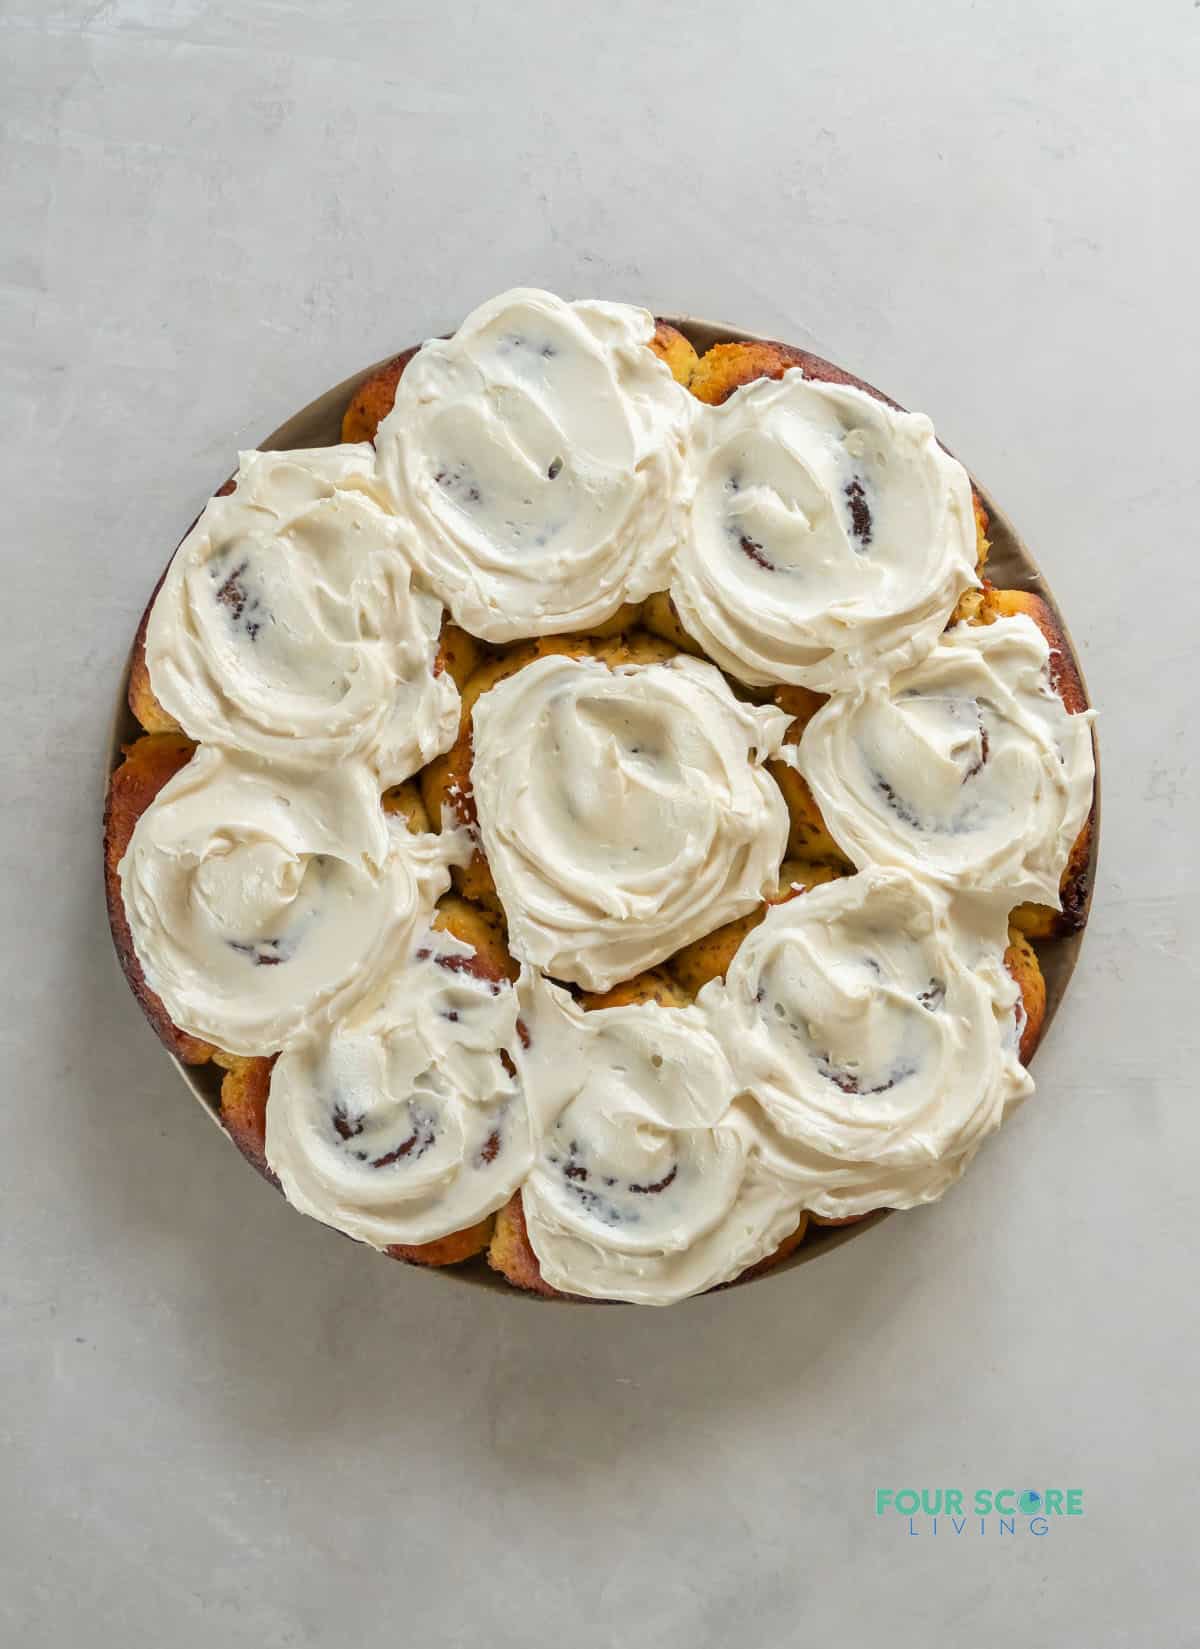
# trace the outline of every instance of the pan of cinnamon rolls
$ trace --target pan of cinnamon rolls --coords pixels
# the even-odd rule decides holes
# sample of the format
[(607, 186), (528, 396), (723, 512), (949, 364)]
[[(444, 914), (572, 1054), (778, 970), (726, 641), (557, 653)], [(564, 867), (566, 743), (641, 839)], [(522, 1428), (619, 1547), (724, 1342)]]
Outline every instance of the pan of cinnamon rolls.
[(1095, 732), (1078, 660), (1039, 569), (1003, 514), (938, 439), (932, 423), (819, 357), (729, 328), (520, 288), (482, 304), (455, 332), (376, 364), (304, 409), (239, 461), (175, 551), (138, 628), (114, 728), (104, 827), (105, 883), (115, 948), (139, 1004), (194, 1094), (243, 1154), (299, 1211), (386, 1255), (525, 1298), (664, 1305), (792, 1267), (954, 1186), (983, 1143), (1034, 1090), (1028, 1065), (1065, 991), (1087, 916), (1098, 844)]

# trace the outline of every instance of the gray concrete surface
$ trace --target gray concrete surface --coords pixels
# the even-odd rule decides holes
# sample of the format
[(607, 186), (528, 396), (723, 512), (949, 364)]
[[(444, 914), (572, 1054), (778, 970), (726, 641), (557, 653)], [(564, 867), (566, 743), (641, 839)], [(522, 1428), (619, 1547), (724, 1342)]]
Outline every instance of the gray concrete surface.
[[(0, 0), (0, 457), (4, 778), (0, 984), (5, 1082), (0, 1154), (0, 1639), (10, 1644), (169, 1649), (420, 1644), (687, 1646), (1049, 1642), (1098, 1648), (1194, 1645), (1197, 1086), (1197, 378), (1200, 13), (1193, 1), (681, 5), (247, 0)], [(790, 1278), (662, 1313), (543, 1310), (453, 1287), (361, 1253), (267, 1195), (179, 1088), (113, 964), (101, 909), (98, 838), (102, 743), (129, 634), (167, 551), (234, 454), (328, 384), (518, 280), (730, 319), (820, 349), (922, 408), (1006, 506), (1043, 559), (1080, 642), (1101, 719), (1107, 806), (1100, 892), (1076, 985), (1037, 1067), (1040, 1094), (941, 1206), (900, 1219)], [(1085, 1514), (1003, 1534), (875, 1515), (876, 1487), (1079, 1488)]]

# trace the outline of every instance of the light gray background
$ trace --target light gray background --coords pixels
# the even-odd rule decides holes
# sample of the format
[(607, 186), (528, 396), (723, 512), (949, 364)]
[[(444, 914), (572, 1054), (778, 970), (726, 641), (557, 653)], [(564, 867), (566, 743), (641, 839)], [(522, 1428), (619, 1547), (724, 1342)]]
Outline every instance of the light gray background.
[[(3, 1031), (0, 1640), (54, 1646), (664, 1645), (1023, 1643), (1169, 1646), (1200, 1643), (1185, 1576), (1195, 1545), (1197, 1014), (1197, 347), (1200, 11), (1191, 0), (1126, 3), (564, 4), (146, 0), (0, 0), (0, 495), (3, 499)], [(173, 1078), (113, 963), (99, 896), (100, 752), (129, 635), (168, 549), (242, 446), (361, 363), (456, 322), (476, 301), (517, 280), (724, 318), (819, 349), (937, 417), (940, 431), (1008, 508), (1041, 558), (1073, 625), (1101, 714), (1107, 802), (1100, 889), (1075, 988), (1037, 1064), (1039, 1095), (941, 1206), (899, 1219), (788, 1278), (663, 1312), (551, 1310), (474, 1292), (376, 1259), (286, 1209), (239, 1161)], [(1087, 1513), (1041, 1538), (916, 1538), (872, 1513), (875, 1486), (1080, 1486)]]

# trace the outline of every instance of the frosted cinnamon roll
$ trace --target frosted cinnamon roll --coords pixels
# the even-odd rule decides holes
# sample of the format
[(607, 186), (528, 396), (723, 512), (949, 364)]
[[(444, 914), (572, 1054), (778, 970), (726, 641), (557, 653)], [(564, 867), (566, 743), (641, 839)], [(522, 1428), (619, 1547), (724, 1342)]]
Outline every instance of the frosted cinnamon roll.
[(534, 289), (514, 289), (474, 310), (451, 339), (428, 341), (407, 366), (397, 388), (395, 404), (375, 435), (380, 471), (399, 507), (417, 527), (419, 565), (460, 626), (490, 642), (587, 629), (666, 584), (669, 560), (682, 533), (691, 492), (686, 453), (695, 404), (647, 345), (656, 331), (649, 313), (629, 306), (596, 302), (570, 303)]
[(552, 975), (598, 992), (652, 966), (692, 939), (755, 907), (774, 885), (788, 835), (788, 810), (762, 763), (779, 748), (788, 720), (778, 709), (740, 704), (714, 666), (680, 656), (663, 663), (608, 668), (596, 660), (553, 656), (538, 659), (479, 697), (473, 712), (473, 793), (483, 848), (507, 918), (512, 954)]
[(976, 531), (970, 483), (964, 468), (938, 445), (929, 418), (900, 411), (857, 388), (809, 380), (794, 368), (777, 381), (762, 379), (739, 390), (698, 424), (693, 446), (697, 485), (690, 531), (676, 558), (670, 594), (683, 626), (721, 667), (748, 684), (794, 683), (827, 693), (881, 677), (922, 657), (946, 623), (961, 593), (976, 582)]
[(855, 865), (892, 864), (933, 879), (946, 888), (993, 896), (1008, 909), (1025, 899), (1058, 905), (1060, 876), (1091, 806), (1094, 771), (1090, 713), (1070, 715), (1051, 684), (1047, 641), (1030, 618), (1014, 615), (985, 626), (955, 625), (920, 664), (860, 694), (835, 697), (811, 719), (798, 746), (797, 760), (831, 832)]
[(275, 1063), (266, 1115), (266, 1157), (289, 1201), (303, 1212), (377, 1248), (425, 1244), (478, 1223), (507, 1200), (530, 1167), (534, 1139), (516, 1061), (528, 1033), (519, 1020), (515, 989), (488, 957), (454, 935), (425, 925), (414, 937), (410, 948), (370, 995), (330, 1027), (292, 1041)]
[(1033, 1090), (1017, 1056), (1016, 987), (998, 950), (967, 964), (944, 897), (900, 870), (872, 870), (808, 890), (802, 897), (774, 907), (743, 940), (721, 984), (708, 985), (699, 998), (744, 1090), (758, 1102), (770, 1124), (761, 1145), (769, 1165), (793, 1184), (803, 1206), (822, 1216), (841, 1218), (883, 1207), (904, 1208), (936, 1199), (952, 1183), (1010, 1106)]
[(370, 773), (357, 763), (305, 782), (290, 780), (203, 746), (141, 815), (118, 870), (132, 942), (146, 979), (176, 1025), (235, 1054), (270, 1054), (302, 1027), (312, 1028), (340, 1012), (399, 954), (449, 882), (448, 861), (464, 849), (456, 833), (418, 837), (384, 814)]
[(561, 988), (530, 974), (521, 983), (522, 1012), (530, 1028), (530, 1048), (522, 1057), (522, 1072), (546, 1129), (521, 1193), (525, 1225), (545, 1285), (562, 1293), (665, 1305), (728, 1281), (770, 1254), (799, 1225), (799, 1199), (792, 1186), (765, 1168), (755, 1149), (753, 1125), (734, 1100), (735, 1084), (728, 1062), (697, 1009), (641, 1005), (585, 1010)]
[(387, 785), (401, 781), (451, 744), (457, 726), (458, 694), (449, 671), (434, 672), (443, 610), (435, 596), (414, 586), (410, 560), (402, 549), (409, 529), (378, 502), (373, 450), (367, 444), (292, 452), (242, 452), (234, 491), (212, 499), (177, 551), (149, 616), (145, 659), (157, 703), (195, 739), (311, 772), (361, 753)]

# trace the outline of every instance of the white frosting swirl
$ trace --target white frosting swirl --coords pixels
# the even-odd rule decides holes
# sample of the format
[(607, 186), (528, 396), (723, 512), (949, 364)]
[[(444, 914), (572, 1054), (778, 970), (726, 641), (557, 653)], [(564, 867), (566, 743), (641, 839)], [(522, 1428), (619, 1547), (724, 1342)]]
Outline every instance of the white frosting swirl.
[(160, 792), (136, 826), (118, 870), (133, 943), (146, 978), (176, 1025), (233, 1053), (261, 1056), (277, 1051), (295, 1031), (336, 1017), (399, 952), (449, 882), (447, 863), (463, 854), (459, 835), (417, 837), (383, 814), (373, 779), (365, 767), (355, 763), (306, 782), (294, 781), (203, 746)]
[(476, 309), (449, 340), (430, 340), (404, 370), (394, 405), (375, 437), (381, 473), (419, 532), (419, 565), (462, 627), (492, 642), (584, 629), (667, 584), (669, 561), (686, 519), (691, 483), (684, 457), (696, 404), (646, 346), (655, 326), (647, 311), (598, 301), (569, 304), (546, 292), (515, 288)]
[(763, 1108), (777, 1136), (764, 1150), (771, 1167), (792, 1180), (805, 1207), (831, 1217), (860, 1214), (882, 1206), (905, 1208), (935, 1199), (952, 1183), (1010, 1106), (1033, 1090), (1017, 1059), (1014, 1013), (1018, 992), (996, 952), (967, 965), (944, 897), (901, 870), (872, 870), (816, 888), (772, 910), (742, 943), (724, 979), (705, 988), (700, 999), (732, 1064), (736, 1080)]
[(386, 784), (399, 782), (451, 745), (457, 729), (458, 693), (448, 673), (433, 674), (443, 610), (436, 597), (413, 586), (410, 562), (403, 548), (410, 530), (377, 501), (373, 448), (362, 444), (293, 452), (240, 453), (235, 492), (213, 498), (176, 553), (152, 610), (146, 634), (146, 657), (155, 696), (192, 738), (298, 768), (316, 770), (362, 753)]
[(513, 954), (557, 977), (600, 991), (649, 967), (700, 935), (752, 909), (774, 888), (789, 829), (785, 803), (761, 762), (778, 750), (789, 721), (779, 710), (741, 705), (714, 666), (681, 656), (664, 663), (609, 668), (595, 660), (552, 656), (536, 660), (483, 695), (475, 706), (472, 780), (483, 847), (505, 910)]
[(1048, 643), (1032, 620), (1020, 614), (983, 626), (958, 625), (946, 632), (923, 662), (860, 695), (831, 698), (806, 727), (796, 757), (828, 827), (855, 864), (899, 865), (950, 889), (997, 896), (1007, 909), (1025, 899), (1059, 905), (1059, 879), (1091, 805), (1094, 773), (1090, 714), (1069, 715), (1050, 682)]
[(729, 1064), (698, 1010), (641, 1005), (584, 1011), (558, 986), (529, 976), (523, 983), (523, 1011), (530, 1026), (531, 1048), (521, 1061), (526, 1083), (548, 1122), (541, 1147), (521, 1193), (528, 1234), (545, 1280), (560, 1292), (653, 1305), (669, 1304), (729, 1280), (772, 1252), (800, 1221), (800, 1202), (794, 1187), (765, 1166), (755, 1146), (756, 1130), (744, 1106), (733, 1104), (735, 1088)]
[(444, 932), (426, 929), (379, 989), (329, 1029), (290, 1043), (274, 1066), (266, 1118), (266, 1155), (289, 1201), (303, 1212), (378, 1248), (425, 1243), (471, 1226), (508, 1200), (533, 1161), (533, 1137), (514, 1058), (519, 1042), (516, 992), (506, 979), (492, 977), (471, 946)]
[(861, 390), (806, 379), (794, 368), (777, 381), (759, 380), (736, 392), (699, 426), (694, 447), (698, 479), (690, 532), (676, 559), (670, 590), (683, 624), (718, 664), (749, 684), (791, 683), (834, 692), (917, 661), (932, 646), (961, 593), (976, 582), (976, 538), (970, 482), (963, 467), (938, 445), (928, 417), (898, 411)]

